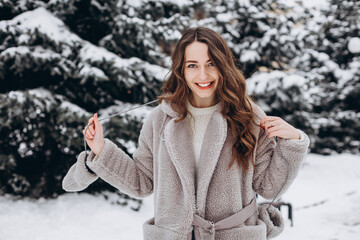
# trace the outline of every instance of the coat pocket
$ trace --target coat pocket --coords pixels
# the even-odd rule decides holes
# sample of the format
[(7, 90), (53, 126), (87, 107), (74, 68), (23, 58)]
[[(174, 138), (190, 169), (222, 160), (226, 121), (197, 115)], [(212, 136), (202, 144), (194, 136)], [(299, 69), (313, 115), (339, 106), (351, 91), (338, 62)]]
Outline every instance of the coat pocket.
[(259, 207), (259, 218), (265, 223), (267, 232), (267, 238), (273, 238), (277, 236), (283, 231), (284, 227), (284, 221), (281, 212), (275, 207), (271, 205), (267, 204), (264, 204)]
[(143, 228), (144, 240), (166, 240), (170, 239), (175, 240), (187, 240), (188, 238), (188, 234), (184, 234), (178, 233), (162, 227), (158, 226), (154, 224), (154, 218), (150, 219), (144, 223)]

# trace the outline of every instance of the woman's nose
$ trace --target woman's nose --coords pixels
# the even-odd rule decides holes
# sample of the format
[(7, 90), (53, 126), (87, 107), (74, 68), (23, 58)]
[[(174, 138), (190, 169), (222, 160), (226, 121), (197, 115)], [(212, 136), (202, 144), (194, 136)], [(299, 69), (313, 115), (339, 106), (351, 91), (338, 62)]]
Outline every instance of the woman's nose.
[(200, 71), (200, 80), (205, 81), (207, 78), (207, 72), (206, 68), (201, 68)]

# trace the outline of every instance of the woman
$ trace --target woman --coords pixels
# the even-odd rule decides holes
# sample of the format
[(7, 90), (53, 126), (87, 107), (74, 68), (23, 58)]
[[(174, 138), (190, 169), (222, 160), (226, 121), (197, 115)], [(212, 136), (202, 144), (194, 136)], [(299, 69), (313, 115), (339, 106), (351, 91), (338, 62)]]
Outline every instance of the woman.
[[(101, 125), (96, 114), (88, 121), (94, 123), (85, 134), (87, 142), (92, 152), (86, 160), (84, 151), (80, 154), (78, 160), (71, 168), (63, 180), (63, 188), (68, 191), (79, 191), (84, 189), (99, 177), (130, 196), (142, 198), (154, 192), (155, 216), (144, 224), (144, 239), (264, 239), (276, 236), (282, 229), (281, 215), (276, 208), (263, 206), (257, 209), (255, 201), (256, 192), (267, 199), (272, 199), (286, 190), (293, 181), (301, 166), (309, 144), (309, 140), (306, 134), (290, 125), (280, 118), (268, 116), (247, 97), (245, 79), (235, 65), (232, 53), (220, 35), (209, 29), (200, 27), (186, 30), (177, 45), (172, 60), (171, 74), (164, 86), (164, 94), (159, 97), (161, 104), (153, 110), (143, 125), (139, 138), (139, 146), (132, 159), (108, 139), (104, 139)], [(278, 143), (275, 142), (274, 137), (278, 137)]]

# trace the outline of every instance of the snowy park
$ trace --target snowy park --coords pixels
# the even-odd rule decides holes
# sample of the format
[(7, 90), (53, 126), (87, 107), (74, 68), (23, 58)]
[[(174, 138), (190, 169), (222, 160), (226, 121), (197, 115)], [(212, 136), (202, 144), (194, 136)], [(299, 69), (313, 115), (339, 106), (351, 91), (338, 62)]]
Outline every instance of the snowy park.
[[(84, 193), (73, 193), (63, 195), (56, 199), (52, 200), (39, 199), (34, 201), (29, 199), (15, 200), (8, 196), (0, 197), (0, 233), (1, 239), (11, 240), (26, 239), (40, 240), (53, 239), (85, 239), (90, 240), (105, 239), (109, 240), (124, 239), (131, 239), (138, 240), (142, 239), (142, 223), (153, 216), (153, 197), (146, 198), (139, 212), (135, 212), (129, 208), (132, 206), (123, 207), (112, 203), (110, 193), (109, 200), (105, 201), (103, 196), (95, 196)], [(309, 153), (297, 179), (287, 193), (282, 197), (281, 201), (290, 202), (293, 206), (293, 228), (287, 217), (287, 207), (282, 208), (283, 217), (286, 221), (284, 233), (275, 239), (286, 240), (290, 239), (297, 240), (309, 239), (324, 240), (334, 239), (343, 240), (358, 240), (360, 235), (360, 156), (345, 154), (329, 156), (323, 156)]]
[[(204, 26), (218, 32), (228, 44), (235, 59), (236, 66), (246, 77), (246, 92), (269, 116), (278, 116), (307, 134), (310, 140), (308, 153), (297, 178), (280, 200), (293, 206), (293, 227), (288, 217), (287, 206), (281, 208), (286, 227), (277, 240), (360, 240), (360, 0), (301, 0), (297, 1), (277, 0), (158, 0), (49, 0), (0, 0), (0, 123), (0, 240), (84, 239), (88, 240), (143, 239), (143, 223), (154, 216), (153, 195), (140, 201), (123, 194), (100, 178), (83, 191), (72, 193), (65, 192), (62, 186), (62, 179), (84, 149), (82, 130), (90, 117), (97, 112), (102, 119), (154, 100), (161, 94), (163, 83), (169, 76), (171, 57), (177, 42), (186, 28)], [(104, 135), (130, 156), (136, 151), (141, 126), (157, 104), (152, 104), (103, 121)]]

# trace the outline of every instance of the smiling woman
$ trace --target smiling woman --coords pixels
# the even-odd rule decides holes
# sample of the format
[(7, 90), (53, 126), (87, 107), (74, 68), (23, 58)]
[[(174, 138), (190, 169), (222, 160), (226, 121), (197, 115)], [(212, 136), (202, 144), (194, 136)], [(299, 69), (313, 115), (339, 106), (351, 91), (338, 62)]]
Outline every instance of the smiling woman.
[[(139, 146), (132, 159), (108, 139), (104, 139), (102, 127), (96, 114), (89, 121), (92, 125), (84, 132), (86, 140), (92, 151), (88, 157), (82, 152), (63, 180), (63, 188), (68, 191), (80, 191), (87, 187), (99, 177), (116, 187), (123, 192), (134, 197), (144, 197), (154, 192), (154, 216), (144, 224), (144, 239), (156, 240), (165, 239), (189, 240), (194, 239), (242, 239), (263, 240), (278, 235), (283, 229), (281, 214), (275, 207), (261, 206), (257, 210), (256, 193), (268, 199), (274, 198), (285, 191), (296, 177), (308, 148), (309, 140), (306, 134), (290, 125), (280, 118), (266, 115), (246, 94), (246, 81), (240, 70), (236, 68), (231, 51), (222, 37), (208, 28), (199, 27), (186, 30), (176, 46), (172, 59), (171, 73), (163, 88), (163, 95), (159, 97), (161, 104), (153, 110), (143, 125), (139, 139)], [(274, 141), (274, 136), (280, 137), (278, 143)]]
[(184, 75), (188, 86), (191, 90), (192, 94), (189, 100), (192, 105), (198, 107), (208, 107), (216, 104), (215, 93), (218, 83), (219, 77), (219, 72), (216, 66), (213, 64), (211, 59), (209, 59), (208, 50), (207, 44), (199, 42), (193, 42), (186, 48), (185, 53), (185, 64)]

